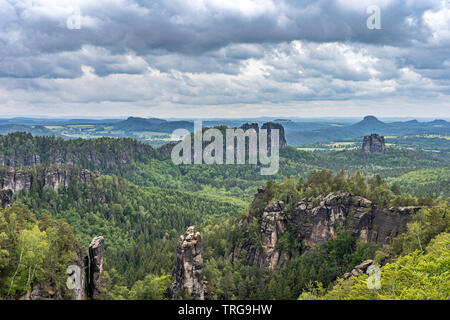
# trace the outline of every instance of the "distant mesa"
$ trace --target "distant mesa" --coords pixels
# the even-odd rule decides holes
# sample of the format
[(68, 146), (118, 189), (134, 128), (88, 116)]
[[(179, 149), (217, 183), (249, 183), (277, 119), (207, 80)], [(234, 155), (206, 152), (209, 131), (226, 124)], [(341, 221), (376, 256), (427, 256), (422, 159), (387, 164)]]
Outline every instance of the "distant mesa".
[(385, 142), (384, 136), (381, 136), (377, 134), (373, 134), (365, 136), (364, 137), (362, 148), (362, 152), (382, 152), (386, 151)]
[(115, 130), (123, 130), (128, 132), (137, 131), (148, 131), (170, 133), (177, 129), (185, 129), (189, 131), (193, 131), (194, 127), (193, 122), (187, 121), (168, 121), (163, 119), (153, 118), (149, 118), (129, 117), (128, 119), (119, 122), (113, 125)]
[(363, 120), (357, 123), (352, 125), (352, 129), (375, 130), (382, 129), (386, 127), (386, 123), (383, 122), (373, 116), (365, 116)]

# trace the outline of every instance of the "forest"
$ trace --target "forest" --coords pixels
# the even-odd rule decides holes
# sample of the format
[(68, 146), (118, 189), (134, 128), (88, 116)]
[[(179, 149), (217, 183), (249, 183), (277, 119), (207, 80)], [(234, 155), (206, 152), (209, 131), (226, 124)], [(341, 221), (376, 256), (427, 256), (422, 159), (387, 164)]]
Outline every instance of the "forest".
[[(356, 149), (325, 153), (304, 152), (290, 147), (282, 149), (280, 155), (280, 171), (268, 181), (255, 165), (222, 166), (218, 165), (174, 165), (162, 151), (128, 138), (115, 139), (111, 138), (66, 140), (52, 137), (36, 137), (21, 132), (0, 136), (0, 183), (4, 185), (8, 172), (29, 172), (29, 187), (14, 193), (11, 206), (0, 211), (0, 297), (4, 299), (19, 298), (42, 280), (64, 289), (66, 266), (84, 252), (92, 237), (102, 235), (105, 239), (105, 299), (167, 299), (166, 291), (174, 280), (175, 268), (176, 241), (188, 226), (195, 225), (202, 235), (207, 299), (346, 299), (421, 298), (432, 287), (436, 299), (448, 299), (448, 252), (450, 173), (448, 160), (423, 152), (393, 149), (381, 154), (365, 154)], [(308, 199), (314, 205), (319, 205), (322, 197), (332, 192), (341, 191), (366, 198), (379, 208), (418, 206), (423, 208), (410, 222), (407, 232), (396, 237), (390, 245), (381, 245), (356, 239), (349, 230), (339, 229), (336, 236), (305, 251), (290, 231), (286, 232), (277, 244), (277, 248), (288, 252), (290, 257), (282, 268), (264, 269), (250, 264), (242, 257), (231, 261), (229, 257), (236, 245), (243, 242), (259, 245), (258, 221), (248, 222), (253, 195), (262, 184), (267, 192), (258, 207), (260, 211), (271, 201), (282, 200), (288, 213), (301, 199)], [(405, 281), (397, 290), (366, 296), (361, 288), (364, 278), (342, 280), (341, 276), (366, 259), (373, 259), (387, 276), (383, 288), (392, 286), (388, 279), (405, 276)], [(73, 178), (68, 186), (51, 187), (42, 172), (51, 172), (55, 168), (66, 168), (69, 174), (79, 175), (81, 167), (95, 173), (91, 180), (81, 181)], [(431, 275), (423, 278), (397, 274), (400, 264), (408, 264), (411, 273), (421, 272)], [(444, 283), (443, 287), (436, 287), (437, 282)], [(408, 290), (412, 285), (416, 291)]]

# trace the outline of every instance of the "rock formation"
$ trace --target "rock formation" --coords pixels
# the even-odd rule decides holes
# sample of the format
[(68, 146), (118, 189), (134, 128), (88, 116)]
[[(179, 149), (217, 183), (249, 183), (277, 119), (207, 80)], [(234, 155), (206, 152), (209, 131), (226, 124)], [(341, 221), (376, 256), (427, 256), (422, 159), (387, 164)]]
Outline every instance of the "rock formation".
[(260, 261), (260, 266), (263, 267), (273, 268), (277, 265), (280, 258), (280, 252), (274, 249), (280, 236), (286, 231), (287, 225), (287, 220), (283, 210), (285, 204), (281, 201), (276, 201), (271, 203), (266, 207), (261, 219), (261, 235), (262, 255)]
[(46, 281), (41, 281), (43, 282), (38, 283), (31, 288), (26, 294), (19, 298), (19, 300), (63, 300), (63, 298), (61, 290), (57, 289), (55, 283)]
[(241, 124), (240, 129), (244, 130), (244, 132), (251, 129), (256, 130), (254, 131), (259, 132), (259, 127), (258, 123), (246, 123), (242, 125)]
[(176, 281), (172, 286), (170, 296), (171, 294), (172, 299), (180, 299), (187, 294), (194, 300), (204, 300), (203, 262), (203, 253), (200, 233), (195, 231), (195, 228), (191, 226), (187, 230), (184, 235), (180, 236), (177, 246), (176, 277)]
[(314, 244), (323, 243), (335, 236), (338, 228), (343, 227), (352, 232), (353, 236), (367, 242), (375, 242), (381, 244), (389, 244), (395, 236), (406, 231), (409, 222), (412, 214), (418, 211), (421, 207), (405, 207), (385, 209), (380, 209), (367, 199), (359, 196), (353, 196), (345, 192), (334, 192), (322, 198), (318, 206), (313, 206), (312, 199), (305, 199), (297, 204), (293, 209), (285, 212), (283, 202), (279, 201), (272, 202), (266, 205), (261, 216), (256, 216), (255, 206), (263, 199), (264, 188), (259, 188), (249, 212), (249, 222), (256, 218), (260, 227), (260, 246), (255, 244), (243, 243), (237, 245), (230, 256), (230, 260), (240, 257), (246, 259), (249, 264), (266, 268), (283, 267), (290, 254), (277, 247), (278, 239), (289, 229), (302, 247), (302, 252), (309, 250)]
[(362, 150), (364, 152), (382, 152), (386, 151), (384, 136), (381, 136), (377, 134), (372, 134), (369, 136), (365, 136), (363, 141)]
[(373, 260), (365, 260), (360, 264), (354, 267), (351, 272), (348, 272), (343, 275), (343, 279), (347, 279), (353, 276), (358, 277), (359, 275), (360, 270), (361, 272), (369, 274), (369, 267), (373, 265), (375, 265), (374, 264)]
[[(287, 146), (285, 135), (284, 127), (280, 124), (271, 122), (267, 122), (262, 125), (261, 129), (267, 130), (267, 149), (270, 154), (271, 148), (271, 136), (272, 130), (276, 129), (279, 130), (279, 148), (283, 148)], [(166, 159), (170, 158), (173, 148), (179, 143), (170, 142), (158, 148), (157, 150), (161, 159)], [(258, 123), (246, 123), (237, 128), (232, 129), (241, 129), (245, 132), (248, 130), (253, 129), (257, 134), (257, 139), (260, 129)], [(226, 138), (225, 131), (223, 131), (223, 138), (224, 146), (223, 153), (225, 156), (227, 152), (226, 143)], [(245, 140), (245, 154), (248, 155), (249, 153), (249, 141), (247, 137)], [(191, 161), (194, 162), (194, 144), (191, 142), (192, 145), (191, 150)], [(210, 143), (203, 140), (202, 145), (203, 149)], [(237, 154), (237, 144), (235, 144), (235, 158)], [(194, 137), (194, 133), (191, 133), (191, 141), (193, 141)], [(248, 157), (246, 155), (246, 160)]]
[(337, 229), (340, 225), (352, 231), (354, 236), (368, 242), (375, 242), (381, 244), (389, 244), (395, 236), (406, 231), (406, 224), (411, 220), (411, 214), (419, 210), (421, 207), (407, 207), (384, 209), (380, 209), (373, 204), (369, 200), (359, 196), (352, 196), (348, 193), (344, 192), (333, 192), (322, 199), (319, 206), (313, 207), (311, 202), (305, 201), (300, 202), (293, 210), (291, 219), (302, 242), (306, 247), (310, 247), (312, 244), (324, 242), (335, 235)]
[(176, 145), (178, 143), (173, 142), (169, 142), (169, 143), (163, 145), (157, 149), (162, 159), (170, 159), (172, 150)]
[(0, 166), (9, 166), (14, 168), (18, 168), (24, 166), (30, 167), (34, 167), (39, 164), (41, 163), (40, 156), (37, 154), (29, 154), (31, 155), (27, 155), (20, 157), (12, 156), (4, 157), (0, 155)]
[(79, 249), (77, 260), (73, 262), (73, 265), (69, 266), (67, 276), (73, 279), (75, 282), (74, 288), (67, 287), (59, 288), (54, 281), (44, 280), (36, 284), (24, 295), (19, 300), (60, 300), (70, 298), (77, 300), (98, 299), (104, 290), (103, 272), (104, 250), (104, 240), (102, 236), (93, 238), (89, 247), (89, 256), (85, 255), (83, 250)]
[(89, 270), (89, 276), (88, 293), (90, 298), (94, 299), (98, 299), (101, 294), (104, 290), (103, 272), (104, 252), (104, 238), (101, 236), (94, 238), (91, 242), (89, 248), (89, 263), (90, 261)]
[[(47, 137), (39, 142), (35, 140), (42, 138), (34, 137), (30, 133), (19, 132), (15, 132), (9, 134), (2, 139), (2, 149), (0, 149), (0, 166), (5, 166), (17, 169), (24, 167), (34, 167), (40, 164), (72, 165), (85, 168), (96, 169), (106, 168), (110, 169), (115, 168), (126, 169), (134, 159), (138, 159), (155, 156), (155, 152), (150, 145), (124, 139), (115, 139), (114, 144), (107, 142), (110, 138), (76, 141), (72, 140), (68, 141)], [(23, 148), (26, 144), (27, 148)]]
[[(276, 129), (279, 130), (279, 147), (282, 148), (286, 147), (287, 145), (284, 128), (281, 124), (272, 122), (267, 122), (267, 123), (262, 124), (261, 129), (267, 130), (268, 141), (267, 142), (268, 150), (270, 153), (271, 147), (271, 136), (272, 130)], [(259, 127), (257, 123), (246, 123), (244, 124), (239, 127), (245, 131), (251, 129), (255, 130), (258, 134), (259, 130)]]
[(276, 201), (269, 204), (264, 210), (261, 217), (260, 224), (261, 247), (242, 247), (238, 246), (232, 254), (235, 257), (239, 256), (242, 250), (247, 250), (247, 259), (251, 265), (257, 266), (261, 268), (268, 268), (272, 269), (278, 265), (283, 266), (288, 257), (285, 252), (276, 249), (276, 246), (280, 237), (286, 230), (288, 223), (286, 215), (283, 211), (284, 205), (283, 201)]
[(270, 153), (271, 147), (271, 134), (272, 130), (276, 129), (279, 130), (279, 148), (283, 148), (287, 146), (287, 143), (285, 137), (284, 127), (280, 124), (271, 122), (266, 122), (268, 123), (264, 123), (261, 129), (266, 129), (268, 134), (268, 149)]
[(72, 181), (87, 182), (99, 176), (99, 173), (95, 174), (85, 169), (80, 169), (69, 166), (58, 167), (54, 166), (47, 167), (45, 166), (39, 166), (33, 169), (27, 168), (16, 169), (3, 167), (0, 171), (0, 190), (10, 190), (13, 194), (22, 190), (30, 190), (33, 183), (38, 183), (39, 180), (44, 185), (48, 185), (56, 189), (60, 187), (68, 187)]
[(11, 205), (12, 198), (13, 194), (12, 190), (8, 189), (6, 190), (0, 190), (0, 202), (1, 208), (5, 208)]

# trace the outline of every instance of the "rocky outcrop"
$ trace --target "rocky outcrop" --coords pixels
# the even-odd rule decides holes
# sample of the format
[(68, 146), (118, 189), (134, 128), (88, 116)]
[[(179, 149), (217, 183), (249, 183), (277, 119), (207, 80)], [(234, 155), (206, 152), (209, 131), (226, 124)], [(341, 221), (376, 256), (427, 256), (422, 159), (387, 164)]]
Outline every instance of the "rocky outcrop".
[(287, 145), (284, 128), (281, 124), (270, 122), (266, 122), (268, 123), (264, 123), (261, 129), (266, 129), (268, 134), (268, 149), (270, 153), (271, 147), (271, 134), (272, 130), (279, 130), (279, 147), (282, 148), (286, 147)]
[(372, 135), (365, 136), (363, 141), (362, 150), (364, 152), (382, 152), (386, 151), (384, 136), (381, 136), (377, 134), (370, 134)]
[(11, 205), (13, 193), (10, 189), (6, 190), (0, 190), (0, 200), (1, 208), (5, 208)]
[(39, 166), (34, 169), (26, 168), (16, 169), (4, 167), (0, 169), (0, 190), (10, 190), (13, 194), (22, 190), (30, 190), (33, 183), (42, 183), (43, 186), (47, 185), (56, 189), (60, 187), (67, 187), (75, 180), (79, 182), (88, 182), (100, 175), (97, 173), (93, 173), (88, 170), (75, 168), (70, 166), (64, 166), (60, 167), (54, 166)]
[(75, 273), (79, 273), (73, 276), (78, 277), (77, 282), (75, 288), (69, 290), (73, 295), (75, 300), (86, 300), (89, 296), (89, 256), (84, 254), (81, 249), (78, 253), (78, 258), (75, 266), (79, 268), (78, 270), (74, 270), (70, 268), (66, 271), (71, 271), (72, 273), (67, 272), (70, 277)]
[(162, 159), (170, 159), (172, 150), (176, 145), (178, 143), (171, 142), (166, 144), (165, 144), (158, 148), (157, 150), (161, 156)]
[(101, 236), (94, 238), (91, 242), (89, 248), (89, 263), (90, 261), (89, 270), (89, 276), (88, 293), (90, 298), (94, 299), (98, 299), (104, 291), (103, 269), (104, 257), (104, 238)]
[(347, 279), (353, 276), (358, 277), (360, 273), (361, 272), (369, 274), (370, 268), (372, 266), (374, 266), (374, 261), (372, 260), (365, 260), (360, 264), (354, 267), (351, 271), (344, 274), (342, 278)]
[(58, 300), (69, 299), (78, 300), (99, 299), (101, 294), (104, 290), (103, 270), (104, 252), (104, 240), (102, 236), (93, 238), (89, 247), (89, 255), (85, 255), (80, 247), (77, 259), (72, 265), (67, 268), (67, 273), (68, 279), (65, 287), (58, 287), (54, 281), (48, 280), (44, 280), (34, 285), (26, 294), (19, 298), (21, 300)]
[(128, 169), (133, 162), (150, 158), (156, 155), (156, 154), (151, 146), (131, 139), (121, 138), (78, 139), (64, 140), (59, 138), (49, 137), (33, 137), (31, 134), (22, 132), (15, 132), (4, 136), (0, 136), (0, 143), (2, 147), (0, 150), (0, 166), (7, 166), (16, 169), (23, 167), (34, 167), (40, 164), (72, 165), (92, 170), (101, 169)]
[(334, 192), (322, 199), (319, 206), (313, 208), (310, 202), (306, 201), (302, 201), (293, 209), (291, 218), (297, 233), (302, 242), (307, 248), (313, 244), (327, 241), (330, 237), (334, 237), (338, 227), (343, 227), (353, 232), (354, 236), (366, 242), (375, 242), (381, 244), (389, 244), (395, 236), (406, 231), (407, 225), (411, 218), (411, 214), (419, 210), (421, 207), (405, 207), (399, 208), (381, 209), (376, 206), (369, 200), (359, 196), (353, 196), (345, 192)]
[(256, 131), (257, 132), (259, 132), (259, 127), (258, 123), (246, 123), (242, 125), (241, 124), (240, 129), (243, 129), (245, 131), (252, 129)]
[[(243, 252), (247, 252), (247, 259), (249, 264), (263, 268), (268, 268), (272, 269), (278, 266), (283, 266), (288, 259), (288, 255), (277, 247), (278, 240), (287, 229), (288, 221), (285, 212), (283, 212), (284, 204), (282, 201), (276, 201), (271, 203), (266, 207), (261, 215), (259, 233), (261, 237), (260, 246), (237, 246), (230, 257), (232, 260), (236, 257), (240, 257)], [(260, 188), (258, 192), (264, 192)]]
[[(271, 148), (271, 138), (272, 130), (275, 130), (273, 129), (279, 130), (279, 147), (282, 148), (286, 147), (287, 145), (284, 128), (281, 124), (272, 122), (267, 122), (267, 123), (262, 124), (261, 129), (267, 130), (268, 141), (267, 142), (268, 151), (270, 152)], [(251, 129), (255, 130), (258, 134), (260, 128), (258, 124), (256, 123), (246, 123), (242, 125), (239, 127), (245, 131)]]
[[(262, 215), (258, 217), (256, 208), (250, 208), (248, 219), (250, 223), (256, 218), (260, 226), (259, 239), (260, 245), (240, 243), (235, 247), (229, 258), (233, 260), (239, 257), (246, 259), (249, 264), (266, 268), (283, 267), (291, 252), (285, 252), (277, 246), (278, 240), (288, 229), (291, 234), (301, 245), (301, 253), (308, 250), (315, 244), (322, 243), (336, 236), (338, 228), (343, 228), (351, 231), (354, 237), (367, 242), (373, 242), (381, 244), (389, 244), (395, 236), (406, 231), (408, 223), (411, 219), (411, 215), (418, 211), (421, 207), (405, 207), (385, 209), (380, 209), (367, 199), (359, 196), (353, 196), (346, 192), (334, 192), (321, 198), (319, 205), (314, 206), (311, 199), (305, 199), (297, 204), (294, 208), (286, 212), (282, 201), (270, 202), (264, 209)], [(252, 207), (256, 205), (263, 199), (264, 189), (259, 188), (254, 200)]]
[(202, 243), (200, 233), (195, 231), (195, 228), (191, 226), (187, 230), (184, 235), (180, 236), (177, 246), (176, 277), (176, 282), (172, 285), (170, 295), (172, 299), (178, 299), (183, 298), (187, 294), (194, 300), (204, 300), (203, 262), (203, 256)]
[(19, 298), (19, 300), (63, 300), (63, 296), (61, 290), (57, 288), (56, 284), (52, 282), (47, 281), (43, 281), (33, 286), (31, 290), (26, 293), (26, 294)]
[(17, 168), (25, 166), (30, 167), (34, 167), (39, 164), (41, 163), (40, 156), (37, 154), (29, 154), (31, 155), (26, 155), (21, 157), (17, 157), (13, 155), (7, 157), (1, 156), (0, 157), (0, 166), (7, 166), (15, 168)]
[(28, 190), (31, 188), (32, 178), (32, 171), (28, 169), (19, 169), (17, 170), (4, 168), (0, 172), (0, 189), (5, 190), (10, 190), (13, 194), (21, 190)]

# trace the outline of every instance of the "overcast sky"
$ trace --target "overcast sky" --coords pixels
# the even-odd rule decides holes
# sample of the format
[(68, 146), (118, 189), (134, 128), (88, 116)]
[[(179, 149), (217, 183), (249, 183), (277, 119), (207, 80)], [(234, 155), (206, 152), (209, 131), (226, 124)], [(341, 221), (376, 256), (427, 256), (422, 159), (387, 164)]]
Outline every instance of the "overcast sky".
[[(450, 1), (374, 0), (309, 0), (174, 0), (168, 1), (132, 0), (0, 0), (0, 117), (25, 116), (82, 117), (121, 117), (131, 115), (149, 117), (247, 117), (270, 116), (279, 117), (362, 116), (371, 114), (382, 117), (450, 117)], [(369, 29), (367, 8), (372, 5), (380, 7), (381, 29)]]

